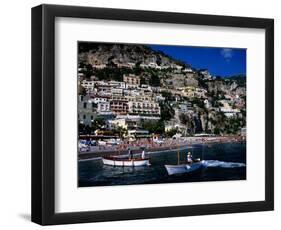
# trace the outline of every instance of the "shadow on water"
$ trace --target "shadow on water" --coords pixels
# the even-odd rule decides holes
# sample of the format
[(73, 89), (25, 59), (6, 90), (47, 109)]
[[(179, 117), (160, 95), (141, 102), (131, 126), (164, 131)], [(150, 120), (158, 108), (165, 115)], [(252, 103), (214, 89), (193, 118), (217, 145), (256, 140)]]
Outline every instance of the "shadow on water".
[[(116, 185), (143, 184), (165, 183), (188, 182), (211, 181), (234, 180), (241, 180), (246, 179), (246, 144), (236, 143), (226, 143), (222, 144), (202, 145), (195, 145), (187, 150), (183, 150), (179, 151), (180, 161), (183, 162), (186, 160), (186, 155), (189, 150), (192, 153), (194, 158), (200, 158), (205, 161), (205, 165), (199, 170), (190, 173), (168, 176), (164, 164), (177, 164), (178, 160), (178, 152), (176, 151), (160, 153), (154, 153), (150, 155), (150, 160), (151, 166), (133, 167), (118, 167), (103, 165), (102, 160), (96, 161), (91, 160), (87, 161), (82, 161), (78, 163), (79, 169), (79, 187), (97, 186)], [(230, 164), (227, 162), (232, 162), (235, 164)]]

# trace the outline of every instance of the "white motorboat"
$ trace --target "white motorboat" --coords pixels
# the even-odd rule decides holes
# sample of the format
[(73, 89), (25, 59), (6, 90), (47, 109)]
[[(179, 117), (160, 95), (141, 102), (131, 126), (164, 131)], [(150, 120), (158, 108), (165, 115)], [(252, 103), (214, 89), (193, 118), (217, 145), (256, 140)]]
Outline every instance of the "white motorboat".
[(165, 165), (165, 167), (167, 171), (168, 175), (180, 174), (187, 173), (200, 169), (203, 166), (201, 162), (200, 158), (196, 159), (193, 160), (191, 156), (190, 151), (187, 156), (187, 161), (184, 161), (186, 162), (180, 164), (180, 157), (179, 150), (177, 156), (178, 159), (178, 163), (174, 165)]
[(150, 165), (149, 160), (148, 158), (140, 158), (128, 159), (113, 157), (104, 157), (102, 158), (103, 164), (112, 166), (127, 167), (133, 167), (144, 166), (148, 166)]
[(180, 174), (187, 173), (200, 169), (203, 166), (200, 161), (199, 162), (188, 164), (172, 165), (165, 165), (165, 167), (168, 173), (168, 175)]

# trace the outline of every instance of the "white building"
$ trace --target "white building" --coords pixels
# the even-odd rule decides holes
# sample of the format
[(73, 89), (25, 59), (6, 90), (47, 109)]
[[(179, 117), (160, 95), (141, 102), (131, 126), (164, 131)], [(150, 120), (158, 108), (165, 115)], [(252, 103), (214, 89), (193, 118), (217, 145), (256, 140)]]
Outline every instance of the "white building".
[(104, 102), (107, 102), (109, 100), (107, 98), (103, 97), (95, 97), (91, 100), (96, 104)]
[(129, 62), (127, 64), (130, 68), (134, 68), (135, 67), (135, 63)]
[(141, 68), (148, 68), (149, 66), (149, 65), (142, 63), (140, 65)]
[(165, 97), (164, 97), (160, 94), (155, 96), (155, 100), (158, 102), (163, 101), (165, 101)]
[(182, 70), (183, 72), (188, 73), (193, 73), (193, 70), (190, 68), (186, 68)]
[(223, 112), (226, 117), (232, 117), (241, 111), (237, 109), (227, 108), (220, 108), (220, 111)]
[(157, 68), (158, 65), (156, 63), (152, 62), (151, 62), (147, 65), (151, 68)]
[(103, 114), (109, 114), (107, 113), (111, 112), (110, 107), (110, 103), (108, 102), (99, 102), (97, 105), (97, 113), (102, 115)]
[(182, 68), (183, 67), (179, 65), (175, 65), (174, 68), (178, 70), (181, 70)]
[(112, 95), (123, 95), (123, 89), (121, 88), (112, 88), (111, 91)]
[(183, 124), (178, 123), (175, 121), (168, 121), (170, 122), (166, 122), (165, 125), (165, 132), (167, 132), (171, 130), (176, 129), (180, 132), (185, 132), (186, 130), (186, 126), (182, 125)]
[(89, 96), (85, 96), (79, 95), (78, 100), (78, 123), (86, 125), (91, 126), (92, 123), (96, 116), (95, 109), (96, 105), (93, 101)]
[(159, 104), (151, 101), (129, 101), (128, 104), (128, 112), (132, 114), (139, 114), (150, 115), (159, 116), (160, 114), (160, 108)]
[(108, 120), (109, 126), (110, 124), (111, 129), (119, 127), (121, 127), (125, 129), (129, 128), (127, 126), (126, 119), (124, 118), (120, 118), (118, 119), (119, 118), (112, 120)]
[(85, 88), (87, 92), (91, 92), (94, 91), (95, 85), (95, 81), (92, 81), (84, 80), (79, 84)]
[(93, 68), (99, 69), (103, 69), (106, 68), (106, 64), (95, 64), (97, 65), (93, 65), (92, 64)]
[(133, 130), (128, 130), (128, 136), (131, 137), (147, 137), (149, 135), (149, 131), (145, 130), (137, 129), (131, 129)]
[(131, 89), (127, 89), (123, 90), (124, 95), (127, 96), (131, 96), (135, 97), (141, 95), (141, 91), (140, 90), (129, 88)]
[(139, 115), (133, 115), (127, 114), (125, 115), (118, 115), (117, 114), (116, 119), (126, 119), (132, 121), (138, 122), (142, 120), (157, 121), (161, 118), (159, 116), (155, 117), (157, 116), (149, 116), (141, 115), (137, 114)]
[(125, 89), (126, 87), (126, 83), (125, 82), (113, 81), (109, 81), (109, 83), (108, 83), (111, 87), (116, 88), (120, 88)]
[(112, 94), (111, 89), (112, 91), (112, 87), (110, 85), (106, 84), (98, 84), (100, 85), (96, 85), (96, 88), (98, 95), (103, 96), (111, 96)]

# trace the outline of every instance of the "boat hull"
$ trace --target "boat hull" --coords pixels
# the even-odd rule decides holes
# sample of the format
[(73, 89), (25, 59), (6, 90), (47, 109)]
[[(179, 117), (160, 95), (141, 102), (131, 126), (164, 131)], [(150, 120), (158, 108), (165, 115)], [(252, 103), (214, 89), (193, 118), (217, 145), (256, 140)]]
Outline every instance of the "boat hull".
[(102, 158), (103, 164), (106, 165), (122, 167), (134, 167), (145, 166), (150, 166), (149, 159), (134, 159), (130, 160), (114, 159)]
[(192, 172), (201, 168), (202, 166), (203, 165), (199, 162), (191, 164), (172, 165), (165, 165), (165, 167), (167, 171), (168, 175), (180, 174)]
[(186, 165), (165, 165), (165, 167), (169, 175), (180, 174), (184, 173), (188, 170), (186, 170)]

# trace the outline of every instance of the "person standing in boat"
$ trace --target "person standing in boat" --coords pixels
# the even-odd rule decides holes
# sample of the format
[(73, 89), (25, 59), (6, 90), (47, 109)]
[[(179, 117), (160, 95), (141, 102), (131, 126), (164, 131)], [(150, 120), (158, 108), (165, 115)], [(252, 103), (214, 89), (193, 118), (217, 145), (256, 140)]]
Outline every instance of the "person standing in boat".
[(145, 159), (145, 150), (144, 148), (141, 155), (142, 159)]
[(191, 153), (189, 152), (188, 151), (187, 158), (187, 162), (189, 163), (193, 163), (193, 157)]

